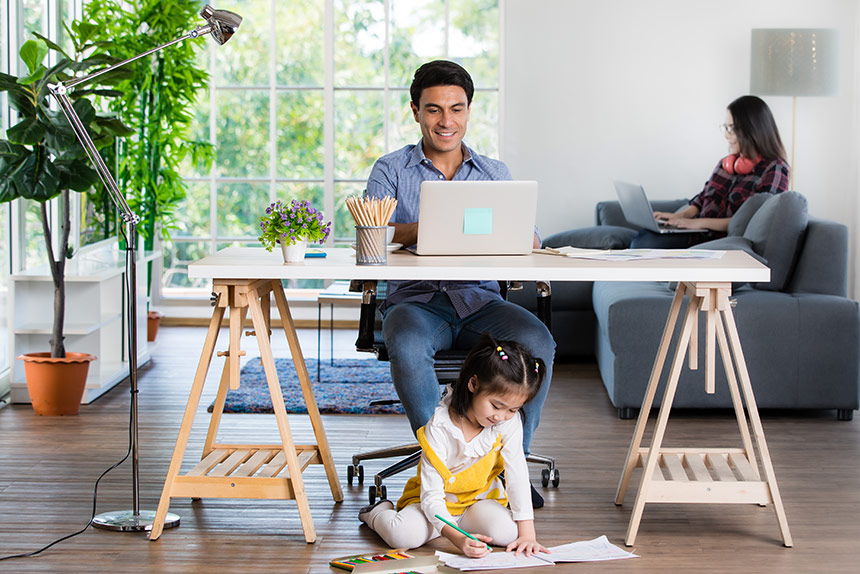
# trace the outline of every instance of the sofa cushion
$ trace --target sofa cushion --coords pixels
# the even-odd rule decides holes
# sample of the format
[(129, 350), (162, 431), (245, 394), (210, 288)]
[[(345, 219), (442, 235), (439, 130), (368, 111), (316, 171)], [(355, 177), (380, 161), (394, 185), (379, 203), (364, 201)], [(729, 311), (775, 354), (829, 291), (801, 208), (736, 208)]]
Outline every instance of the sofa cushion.
[[(717, 239), (702, 243), (694, 246), (695, 249), (706, 249), (726, 251), (737, 250), (744, 251), (763, 264), (767, 264), (767, 262), (762, 256), (755, 252), (751, 241), (741, 236), (729, 236)], [(734, 291), (747, 284), (746, 282), (733, 282), (732, 287)]]
[(554, 234), (546, 238), (543, 242), (543, 247), (561, 247), (568, 246), (595, 249), (624, 249), (628, 247), (637, 232), (630, 228), (610, 225), (602, 225), (570, 230)]
[(767, 193), (757, 193), (748, 198), (741, 206), (735, 214), (733, 214), (728, 224), (727, 235), (732, 236), (740, 236), (744, 234), (750, 220), (753, 216), (764, 203), (774, 195)]
[(769, 282), (755, 284), (757, 289), (780, 291), (786, 287), (799, 251), (808, 220), (806, 197), (797, 192), (787, 191), (767, 199), (751, 218), (742, 237), (751, 241), (754, 251), (765, 259), (771, 271), (771, 278)]
[(730, 251), (731, 250), (740, 250), (749, 254), (754, 258), (764, 264), (768, 263), (762, 256), (755, 252), (751, 241), (741, 236), (728, 236), (705, 242), (694, 246), (695, 249), (704, 249)]

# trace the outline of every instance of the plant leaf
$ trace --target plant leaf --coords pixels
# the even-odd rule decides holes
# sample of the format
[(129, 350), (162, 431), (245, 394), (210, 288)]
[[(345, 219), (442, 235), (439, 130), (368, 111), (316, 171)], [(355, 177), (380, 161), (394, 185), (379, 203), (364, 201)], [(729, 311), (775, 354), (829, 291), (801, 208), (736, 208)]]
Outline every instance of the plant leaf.
[(96, 112), (91, 102), (87, 99), (82, 98), (74, 101), (73, 108), (78, 115), (82, 123), (87, 126), (96, 118)]
[(80, 45), (86, 44), (96, 29), (96, 25), (90, 23), (85, 21), (75, 20), (72, 24), (72, 28), (77, 34)]
[(27, 40), (21, 47), (19, 54), (31, 74), (39, 67), (44, 59), (47, 55), (49, 50), (47, 44), (41, 40)]
[(41, 202), (47, 201), (58, 195), (60, 191), (59, 185), (60, 177), (57, 168), (48, 160), (44, 161), (41, 166), (38, 160), (40, 154), (34, 153), (28, 156), (21, 169), (14, 177), (18, 192), (21, 197)]
[(17, 110), (20, 115), (24, 117), (34, 117), (36, 114), (36, 109), (30, 96), (25, 90), (17, 91), (9, 91), (8, 93), (8, 98), (9, 104), (13, 109)]
[(96, 124), (107, 133), (116, 137), (127, 137), (135, 134), (135, 131), (124, 124), (121, 120), (114, 118), (98, 118), (93, 122)]
[(34, 145), (40, 142), (46, 134), (46, 127), (35, 117), (28, 117), (7, 130), (7, 137), (10, 142), (14, 144), (29, 145)]
[(22, 77), (17, 79), (17, 83), (21, 85), (29, 85), (39, 81), (44, 77), (47, 70), (43, 65), (39, 64), (36, 69), (27, 76)]
[(48, 38), (37, 32), (32, 32), (33, 35), (45, 42), (48, 47), (49, 48), (58, 52), (62, 54), (65, 58), (70, 60), (72, 59), (62, 48), (62, 47), (52, 41)]
[(99, 181), (98, 173), (87, 165), (79, 161), (59, 161), (55, 163), (60, 170), (61, 178), (61, 186), (78, 192), (86, 191)]

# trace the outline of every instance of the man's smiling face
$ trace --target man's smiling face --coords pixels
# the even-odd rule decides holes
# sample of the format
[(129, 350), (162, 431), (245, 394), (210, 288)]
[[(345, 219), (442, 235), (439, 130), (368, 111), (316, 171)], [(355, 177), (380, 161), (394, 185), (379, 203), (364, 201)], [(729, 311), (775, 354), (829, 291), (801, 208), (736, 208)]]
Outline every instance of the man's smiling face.
[(470, 108), (465, 91), (460, 86), (448, 85), (425, 88), (422, 92), (418, 107), (411, 103), (414, 118), (420, 125), (423, 137), (424, 154), (431, 158), (435, 155), (459, 152), (462, 141), (465, 135), (469, 118)]

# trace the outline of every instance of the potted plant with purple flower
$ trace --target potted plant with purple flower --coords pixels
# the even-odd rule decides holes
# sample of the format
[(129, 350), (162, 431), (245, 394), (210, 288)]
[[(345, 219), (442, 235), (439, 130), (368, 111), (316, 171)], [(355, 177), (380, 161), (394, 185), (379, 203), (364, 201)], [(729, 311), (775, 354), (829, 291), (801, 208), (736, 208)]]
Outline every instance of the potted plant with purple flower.
[(324, 243), (330, 234), (331, 222), (325, 222), (322, 213), (313, 207), (309, 201), (292, 199), (288, 205), (279, 200), (267, 207), (265, 215), (260, 218), (260, 224), (261, 234), (258, 239), (270, 252), (276, 245), (280, 244), (285, 262), (298, 262), (303, 261), (308, 242)]

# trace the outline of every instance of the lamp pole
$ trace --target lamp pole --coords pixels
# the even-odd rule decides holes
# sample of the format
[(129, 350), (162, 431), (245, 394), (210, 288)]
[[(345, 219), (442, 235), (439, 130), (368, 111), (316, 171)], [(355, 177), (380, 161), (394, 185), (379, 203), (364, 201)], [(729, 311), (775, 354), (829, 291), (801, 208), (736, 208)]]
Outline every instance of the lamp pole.
[[(132, 484), (133, 510), (113, 511), (99, 514), (91, 522), (96, 527), (120, 531), (145, 531), (151, 529), (155, 518), (155, 510), (140, 511), (139, 490), (138, 392), (137, 353), (137, 225), (141, 218), (132, 211), (70, 101), (68, 93), (72, 88), (134, 61), (189, 38), (196, 38), (210, 33), (219, 46), (231, 38), (243, 19), (236, 14), (225, 10), (215, 10), (207, 4), (199, 14), (207, 23), (198, 27), (183, 36), (121, 62), (65, 83), (48, 84), (48, 88), (68, 120), (114, 203), (120, 212), (126, 229), (124, 233), (126, 242), (126, 269), (128, 296), (127, 323), (129, 327), (128, 349), (130, 392), (130, 448), (132, 460)], [(167, 513), (163, 528), (171, 528), (179, 525), (180, 517), (172, 513)]]

